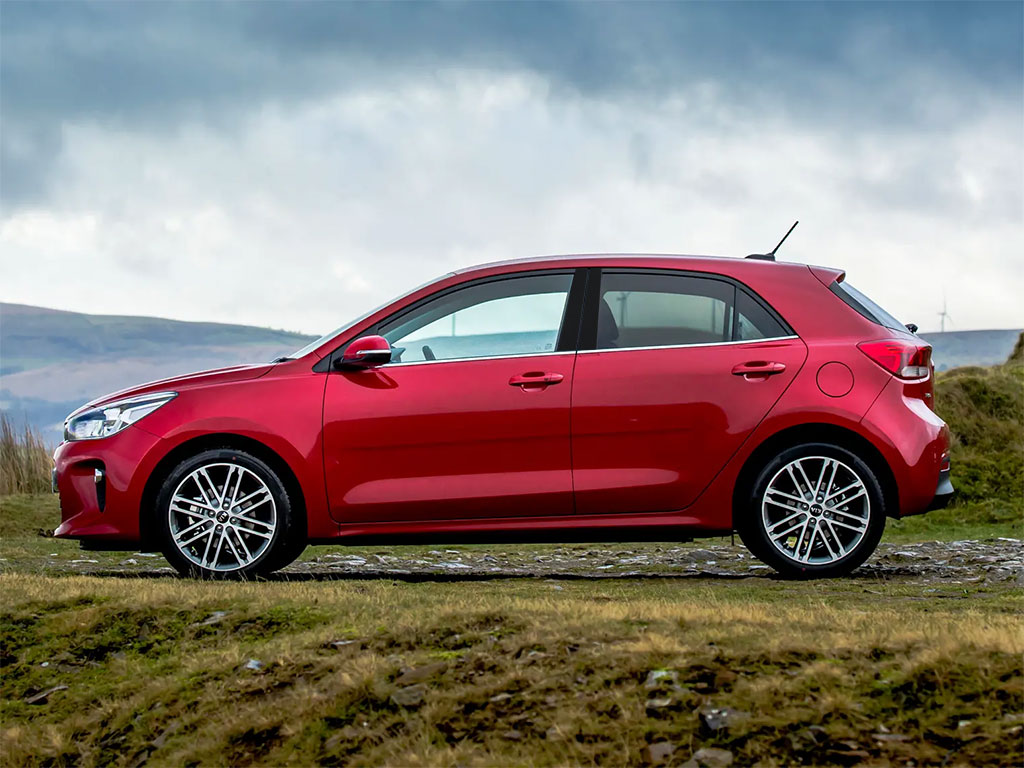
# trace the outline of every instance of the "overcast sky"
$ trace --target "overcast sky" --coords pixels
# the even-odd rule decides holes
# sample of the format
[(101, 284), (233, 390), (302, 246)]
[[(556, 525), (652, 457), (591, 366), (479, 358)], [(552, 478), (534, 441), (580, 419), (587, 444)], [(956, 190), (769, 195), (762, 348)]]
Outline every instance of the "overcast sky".
[(4, 3), (0, 12), (0, 196), (1, 300), (80, 311), (236, 322), (320, 333), (444, 271), (496, 259), (569, 252), (660, 252), (735, 255), (770, 249), (796, 218), (802, 222), (780, 254), (789, 260), (844, 267), (851, 281), (903, 320), (936, 330), (944, 292), (955, 329), (1024, 326), (1024, 27), (1021, 2), (913, 4), (484, 4), (60, 3)]

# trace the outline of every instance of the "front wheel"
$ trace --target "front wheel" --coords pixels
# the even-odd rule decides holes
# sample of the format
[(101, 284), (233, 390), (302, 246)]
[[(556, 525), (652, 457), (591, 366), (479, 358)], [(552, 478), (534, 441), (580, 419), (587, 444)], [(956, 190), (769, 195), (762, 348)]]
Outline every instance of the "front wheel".
[(233, 449), (217, 449), (204, 452), (182, 462), (165, 480), (157, 500), (161, 548), (168, 561), (183, 575), (202, 578), (250, 578), (265, 575), (286, 564), (287, 557), (295, 548), (291, 501), (281, 479), (267, 464), (255, 456)]
[(738, 520), (738, 531), (747, 547), (760, 559), (785, 576), (800, 578), (836, 577), (846, 575), (864, 562), (874, 552), (884, 530), (886, 511), (881, 486), (874, 472), (860, 457), (844, 448), (827, 443), (809, 443), (786, 449), (763, 468), (755, 481), (745, 509)]

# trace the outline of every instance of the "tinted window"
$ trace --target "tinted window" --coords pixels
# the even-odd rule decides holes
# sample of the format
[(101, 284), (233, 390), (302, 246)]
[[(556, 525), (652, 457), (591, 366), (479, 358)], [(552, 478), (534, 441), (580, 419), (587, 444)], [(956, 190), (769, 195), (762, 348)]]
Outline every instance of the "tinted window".
[(833, 282), (830, 289), (852, 308), (871, 321), (888, 328), (905, 331), (906, 327), (897, 319), (847, 282)]
[(756, 301), (743, 290), (738, 290), (736, 302), (737, 316), (735, 340), (753, 340), (786, 336), (788, 332), (774, 316), (762, 305)]
[(732, 339), (732, 305), (734, 289), (730, 283), (711, 279), (661, 274), (636, 274), (605, 272), (601, 280), (601, 296), (598, 314), (597, 349), (651, 347), (720, 342)]
[(571, 273), (519, 277), (481, 283), (448, 293), (381, 325), (378, 331), (393, 346), (393, 361), (402, 362), (516, 355), (555, 351), (572, 279)]

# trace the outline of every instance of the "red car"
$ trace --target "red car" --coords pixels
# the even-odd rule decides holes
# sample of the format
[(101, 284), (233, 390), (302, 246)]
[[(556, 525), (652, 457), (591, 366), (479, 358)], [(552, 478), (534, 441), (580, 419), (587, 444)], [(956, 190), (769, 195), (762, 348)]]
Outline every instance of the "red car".
[(55, 535), (80, 539), (86, 549), (158, 549), (183, 574), (208, 577), (264, 575), (293, 561), (307, 544), (454, 541), (680, 540), (738, 532), (753, 554), (786, 576), (834, 576), (849, 573), (874, 551), (888, 517), (904, 517), (946, 504), (951, 496), (948, 428), (934, 412), (931, 347), (846, 282), (841, 270), (754, 259), (665, 256), (567, 256), (490, 264), (447, 275), (273, 363), (223, 369), (148, 384), (101, 398), (70, 415), (54, 461), (63, 520)]

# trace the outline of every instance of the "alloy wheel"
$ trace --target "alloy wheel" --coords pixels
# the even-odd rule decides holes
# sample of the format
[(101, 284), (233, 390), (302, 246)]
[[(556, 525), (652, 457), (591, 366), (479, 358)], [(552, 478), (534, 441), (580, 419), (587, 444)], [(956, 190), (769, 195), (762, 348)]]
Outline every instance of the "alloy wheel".
[(843, 559), (856, 549), (866, 534), (870, 518), (870, 500), (864, 481), (849, 465), (832, 457), (813, 456), (799, 458), (784, 465), (770, 480), (762, 498), (762, 520), (767, 537), (775, 549), (791, 561), (806, 565), (828, 565)]
[(251, 470), (233, 463), (209, 463), (196, 468), (180, 482), (171, 496), (168, 511), (169, 528), (174, 546), (189, 562), (209, 571), (226, 572), (242, 569), (255, 563), (271, 545), (278, 524), (277, 511), (273, 496), (266, 482)]

